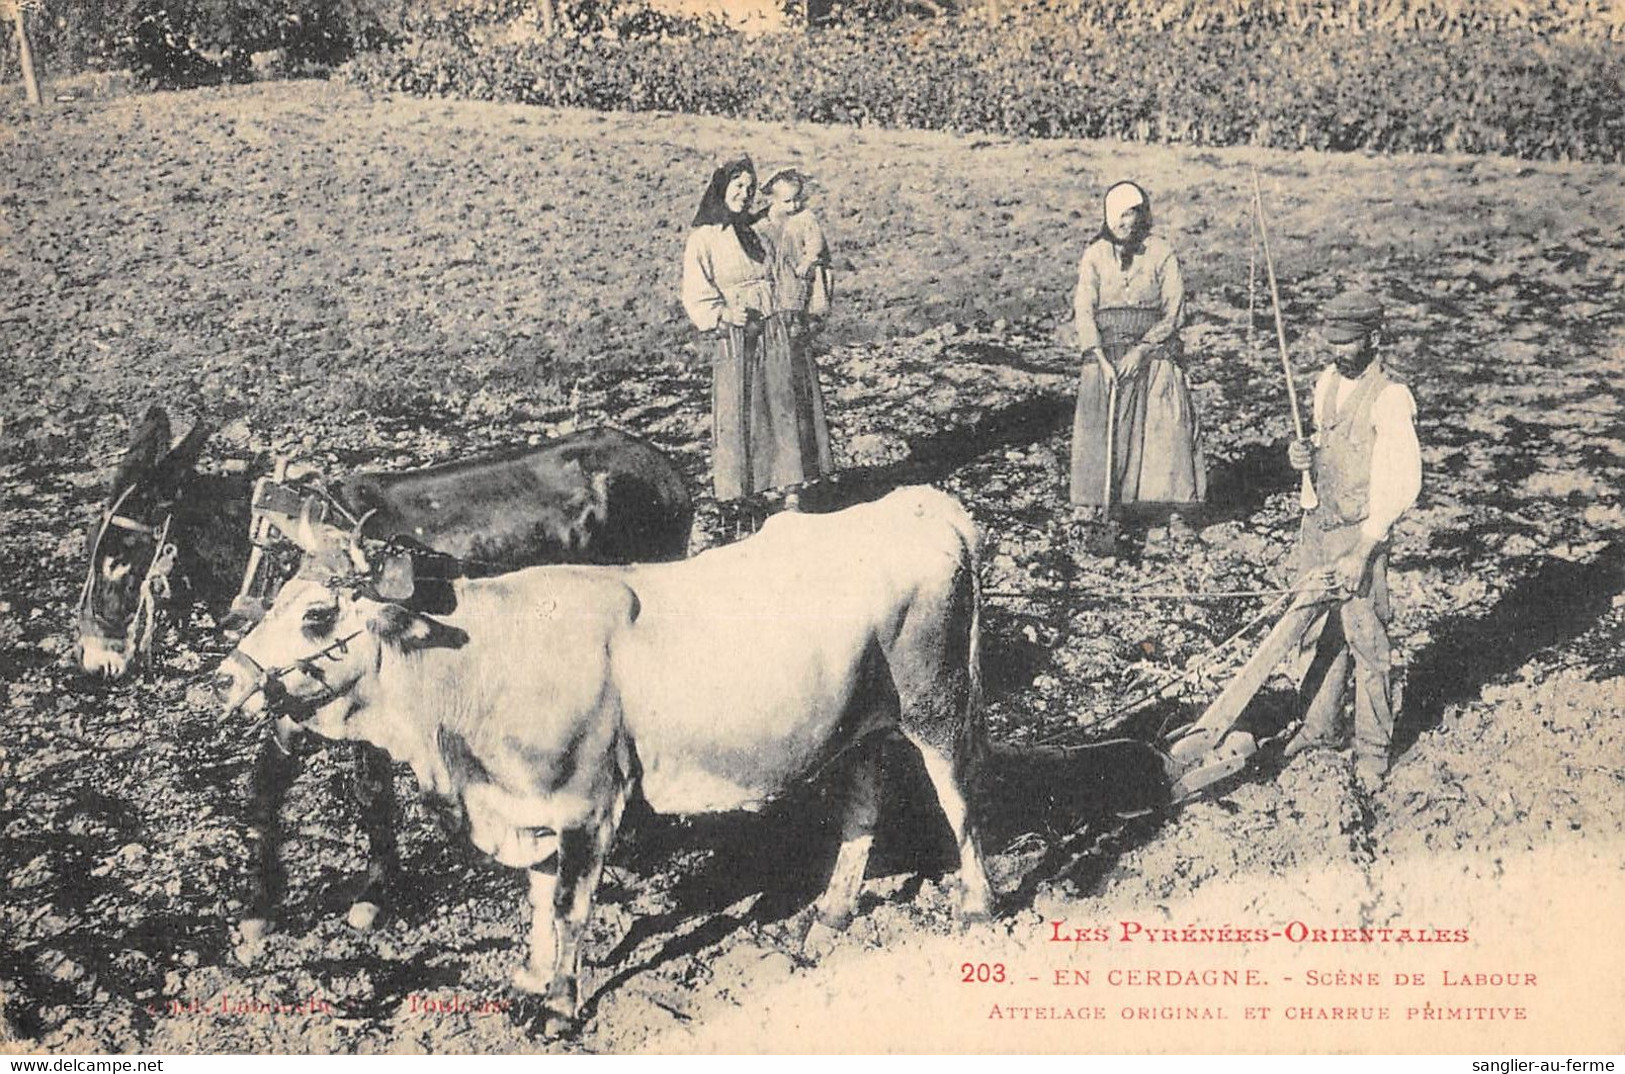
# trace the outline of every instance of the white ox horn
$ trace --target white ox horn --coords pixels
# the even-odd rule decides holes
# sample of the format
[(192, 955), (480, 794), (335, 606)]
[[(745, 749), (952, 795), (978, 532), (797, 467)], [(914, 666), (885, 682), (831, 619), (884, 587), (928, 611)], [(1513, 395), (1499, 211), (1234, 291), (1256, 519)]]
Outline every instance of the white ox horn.
[(348, 552), (350, 560), (358, 572), (365, 573), (370, 573), (371, 567), (362, 545), (362, 529), (366, 521), (377, 508), (363, 514), (357, 521), (349, 537)]

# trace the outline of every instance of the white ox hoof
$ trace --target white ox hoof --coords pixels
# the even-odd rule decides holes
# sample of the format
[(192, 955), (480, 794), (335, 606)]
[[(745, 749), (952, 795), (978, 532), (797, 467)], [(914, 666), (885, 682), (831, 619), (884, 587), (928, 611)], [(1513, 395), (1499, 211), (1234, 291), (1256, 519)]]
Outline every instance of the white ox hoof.
[(804, 958), (815, 961), (820, 960), (829, 954), (835, 947), (847, 926), (832, 924), (819, 916), (812, 919), (801, 941), (800, 951)]
[(534, 1012), (528, 1017), (532, 1028), (548, 1037), (557, 1037), (571, 1032), (575, 1027), (579, 1003), (578, 988), (574, 978), (548, 975), (538, 971), (527, 964), (514, 972), (512, 980), (514, 988), (533, 997), (524, 1005)]
[(271, 930), (270, 922), (264, 918), (248, 918), (241, 921), (238, 926), (239, 941), (233, 948), (233, 953), (238, 962), (245, 967), (253, 965), (264, 954), (266, 947), (266, 938)]
[(967, 893), (962, 896), (959, 915), (961, 926), (966, 927), (991, 921), (994, 917), (991, 897), (987, 894), (973, 895)]
[(547, 976), (527, 964), (515, 971), (512, 979), (515, 989), (537, 996), (551, 1010), (573, 1017), (579, 1006), (579, 990), (576, 978), (568, 975)]
[(383, 910), (378, 904), (368, 901), (361, 901), (353, 904), (349, 910), (346, 919), (349, 926), (358, 931), (367, 931), (371, 930)]

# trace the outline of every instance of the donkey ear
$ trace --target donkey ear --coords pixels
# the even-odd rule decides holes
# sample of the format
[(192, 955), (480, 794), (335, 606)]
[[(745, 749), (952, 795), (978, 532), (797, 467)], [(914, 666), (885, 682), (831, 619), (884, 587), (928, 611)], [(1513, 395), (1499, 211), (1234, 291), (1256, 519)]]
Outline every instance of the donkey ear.
[(161, 487), (173, 489), (195, 468), (205, 443), (215, 430), (212, 424), (200, 421), (192, 427), (182, 441), (166, 454), (157, 467), (157, 480)]
[(137, 482), (156, 466), (168, 448), (170, 441), (170, 428), (167, 413), (159, 405), (152, 405), (133, 432), (130, 445), (110, 484), (109, 493), (115, 495)]

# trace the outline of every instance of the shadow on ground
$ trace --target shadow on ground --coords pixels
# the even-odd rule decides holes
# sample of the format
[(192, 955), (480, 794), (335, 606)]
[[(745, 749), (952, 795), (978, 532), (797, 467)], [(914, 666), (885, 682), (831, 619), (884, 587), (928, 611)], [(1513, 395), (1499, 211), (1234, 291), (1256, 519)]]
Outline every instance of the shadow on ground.
[(1070, 398), (1044, 397), (1031, 399), (990, 414), (969, 427), (957, 428), (910, 441), (908, 457), (893, 463), (843, 470), (838, 480), (827, 485), (810, 508), (823, 512), (834, 511), (879, 498), (898, 487), (942, 481), (971, 461), (996, 449), (1029, 445), (1048, 439), (1067, 426), (1072, 417), (1073, 403)]
[[(619, 944), (596, 962), (618, 968), (583, 1008), (584, 1020), (591, 1017), (600, 998), (639, 975), (710, 946), (749, 926), (777, 930), (821, 893), (837, 849), (843, 765), (827, 777), (778, 802), (762, 814), (735, 813), (689, 819), (666, 818), (643, 812), (631, 817), (614, 863), (639, 878), (678, 877), (665, 893), (672, 910), (638, 917)], [(995, 748), (988, 754), (980, 787), (984, 852), (1003, 855), (1014, 839), (1049, 847), (1034, 863), (1023, 857), (1023, 872), (1013, 889), (1006, 879), (998, 910), (1006, 913), (1029, 904), (1040, 885), (1065, 873), (1073, 883), (1101, 877), (1131, 841), (1119, 838), (1107, 852), (1097, 846), (1101, 833), (1121, 834), (1133, 822), (1148, 836), (1157, 826), (1131, 819), (1150, 816), (1168, 800), (1168, 785), (1159, 756), (1142, 742), (1116, 740), (1099, 746), (1034, 749)], [(867, 876), (949, 876), (959, 868), (958, 853), (916, 750), (899, 739), (884, 743), (881, 817)], [(911, 899), (920, 889), (913, 881), (904, 884), (897, 897)]]
[(1287, 446), (1283, 443), (1256, 443), (1245, 445), (1234, 458), (1209, 460), (1208, 500), (1201, 515), (1205, 523), (1251, 519), (1257, 516), (1270, 496), (1298, 487), (1300, 475), (1287, 463)]
[(1396, 755), (1408, 749), (1421, 734), (1438, 726), (1447, 707), (1475, 697), (1484, 685), (1512, 672), (1541, 651), (1577, 638), (1611, 610), (1614, 598), (1625, 590), (1625, 547), (1617, 538), (1589, 562), (1575, 562), (1547, 556), (1532, 561), (1533, 568), (1485, 613), (1444, 617), (1432, 629), (1435, 640), (1416, 655), (1406, 677), (1404, 698), (1393, 738)]

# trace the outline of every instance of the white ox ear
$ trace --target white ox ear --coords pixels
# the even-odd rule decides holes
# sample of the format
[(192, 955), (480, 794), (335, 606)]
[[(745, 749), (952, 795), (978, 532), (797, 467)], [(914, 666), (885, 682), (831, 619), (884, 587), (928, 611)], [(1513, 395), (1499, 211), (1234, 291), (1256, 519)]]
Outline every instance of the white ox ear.
[(467, 633), (459, 628), (447, 625), (395, 603), (381, 603), (371, 612), (366, 627), (382, 641), (405, 653), (428, 648), (461, 648), (469, 639)]
[(368, 628), (384, 641), (404, 646), (413, 641), (426, 641), (432, 631), (432, 626), (426, 618), (398, 604), (385, 602), (380, 604), (367, 621)]

